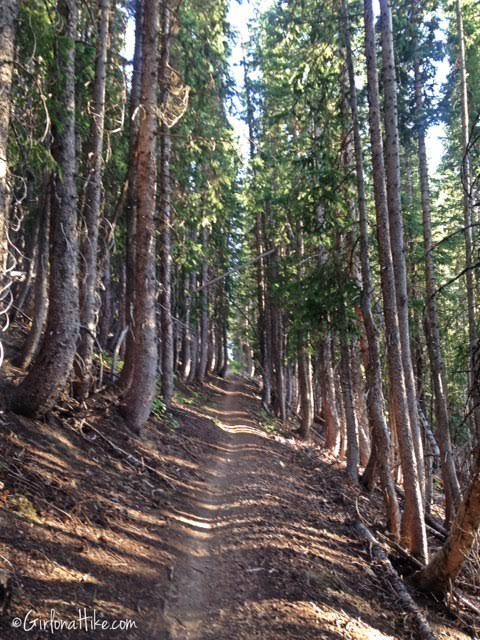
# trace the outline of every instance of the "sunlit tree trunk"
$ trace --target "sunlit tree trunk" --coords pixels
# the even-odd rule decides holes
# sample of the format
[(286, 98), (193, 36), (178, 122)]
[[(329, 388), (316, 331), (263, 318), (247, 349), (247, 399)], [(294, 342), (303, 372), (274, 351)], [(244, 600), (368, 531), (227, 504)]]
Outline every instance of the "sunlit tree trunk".
[[(262, 380), (262, 403), (266, 411), (270, 409), (272, 402), (272, 363), (271, 344), (269, 332), (270, 323), (266, 277), (267, 271), (267, 259), (260, 257), (265, 251), (263, 232), (265, 225), (265, 211), (259, 207), (256, 212), (254, 233), (255, 237), (255, 248), (258, 259), (256, 265), (257, 312), (258, 316), (257, 327)], [(252, 167), (252, 178), (254, 182), (256, 177), (254, 160), (256, 152), (255, 145), (255, 138), (256, 134), (254, 123), (255, 117), (251, 94), (251, 88), (246, 59), (243, 60), (244, 73), (244, 84), (245, 90), (247, 123), (249, 134), (249, 154)]]
[(367, 62), (370, 130), (378, 243), (380, 256), (382, 294), (385, 322), (390, 388), (394, 418), (397, 430), (405, 487), (405, 509), (402, 526), (402, 536), (405, 543), (414, 555), (425, 562), (428, 554), (420, 478), (409, 419), (409, 409), (407, 391), (405, 381), (397, 306), (396, 285), (391, 248), (382, 137), (375, 40), (373, 9), (371, 0), (364, 0), (365, 16), (365, 50)]
[(135, 157), (140, 116), (139, 109), (140, 99), (142, 59), (143, 55), (143, 7), (142, 0), (136, 0), (135, 7), (135, 43), (129, 111), (130, 118), (129, 149), (128, 184), (125, 205), (126, 227), (126, 274), (125, 297), (126, 321), (129, 328), (126, 338), (125, 359), (123, 368), (118, 383), (119, 391), (125, 391), (129, 388), (133, 377), (135, 340), (133, 315), (135, 294), (135, 250), (137, 193), (136, 184), (137, 178)]
[(311, 358), (306, 347), (302, 347), (299, 351), (298, 360), (298, 375), (300, 406), (300, 424), (299, 435), (307, 441), (310, 436), (310, 432), (314, 417), (313, 412), (313, 397), (312, 374)]
[(134, 338), (134, 365), (132, 383), (124, 397), (122, 412), (129, 427), (136, 432), (140, 431), (148, 418), (156, 390), (157, 364), (158, 359), (156, 319), (155, 234), (157, 127), (157, 118), (158, 64), (157, 55), (159, 39), (159, 3), (144, 0), (143, 43), (143, 60), (141, 78), (141, 88), (140, 105), (142, 113), (140, 118), (135, 158), (136, 188), (137, 205), (136, 210), (134, 301), (133, 314)]
[(351, 47), (347, 0), (343, 0), (344, 26), (344, 35), (346, 46), (350, 105), (353, 128), (353, 136), (360, 230), (360, 254), (362, 281), (361, 306), (367, 341), (367, 346), (364, 356), (367, 387), (367, 410), (373, 438), (371, 453), (372, 468), (368, 469), (373, 479), (379, 473), (384, 498), (389, 529), (397, 539), (400, 534), (400, 514), (392, 470), (393, 463), (392, 442), (385, 416), (385, 403), (383, 394), (381, 362), (378, 331), (372, 309), (372, 295), (373, 289), (369, 255), (369, 238), (364, 167), (360, 131), (353, 59)]
[(18, 0), (2, 0), (0, 8), (0, 275), (2, 279), (7, 266), (7, 230), (9, 215), (9, 205), (10, 195), (8, 183), (8, 165), (7, 161), (8, 149), (8, 137), (10, 125), (11, 105), (11, 88), (14, 68), (16, 20), (19, 4)]
[(425, 589), (442, 595), (446, 593), (450, 588), (468, 557), (478, 536), (480, 525), (480, 450), (479, 448), (470, 484), (466, 492), (450, 531), (449, 537), (444, 545), (433, 557), (428, 566), (417, 574), (418, 583)]
[(400, 158), (398, 124), (397, 95), (398, 88), (396, 78), (392, 18), (390, 0), (380, 0), (382, 33), (383, 82), (385, 133), (385, 162), (390, 241), (396, 289), (397, 311), (405, 385), (406, 389), (411, 432), (416, 453), (418, 476), (422, 493), (424, 492), (424, 460), (422, 436), (417, 411), (416, 389), (411, 351), (408, 305), (407, 275), (403, 218), (401, 207), (400, 190)]
[(325, 444), (326, 448), (332, 450), (334, 454), (338, 454), (340, 443), (340, 422), (337, 410), (335, 383), (332, 361), (332, 355), (331, 338), (327, 337), (320, 343), (320, 357), (322, 377), (322, 406), (326, 429)]

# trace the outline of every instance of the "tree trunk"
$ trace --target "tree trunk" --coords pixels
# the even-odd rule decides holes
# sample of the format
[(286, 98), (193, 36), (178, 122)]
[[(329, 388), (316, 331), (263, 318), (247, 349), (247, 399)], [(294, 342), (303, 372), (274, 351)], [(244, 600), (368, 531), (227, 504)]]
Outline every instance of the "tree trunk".
[(325, 446), (327, 449), (332, 450), (335, 455), (338, 455), (340, 443), (340, 429), (339, 418), (337, 410), (334, 375), (332, 363), (331, 346), (331, 338), (329, 337), (320, 343), (320, 356), (322, 376), (322, 399), (323, 413), (326, 427)]
[(7, 234), (10, 200), (10, 192), (8, 182), (8, 165), (7, 161), (8, 139), (11, 110), (11, 89), (14, 66), (16, 21), (19, 4), (18, 0), (2, 0), (0, 8), (0, 275), (3, 279), (6, 271), (8, 251), (7, 240)]
[[(445, 375), (441, 345), (437, 306), (435, 296), (435, 269), (432, 236), (432, 229), (429, 182), (427, 156), (425, 136), (425, 123), (423, 99), (424, 88), (420, 68), (420, 61), (416, 53), (415, 66), (415, 89), (419, 172), (422, 212), (424, 249), (425, 256), (426, 316), (427, 340), (435, 404), (435, 413), (439, 447), (441, 454), (440, 458), (446, 505), (446, 520), (450, 523), (461, 498), (461, 493), (453, 456), (449, 427), (448, 404), (448, 390), (445, 381)], [(414, 10), (416, 16), (420, 0), (414, 0)]]
[(194, 366), (192, 362), (192, 318), (192, 292), (195, 287), (195, 274), (190, 274), (186, 273), (185, 276), (186, 283), (185, 290), (185, 324), (183, 336), (181, 375), (183, 380), (188, 381), (192, 370)]
[(476, 357), (478, 349), (478, 331), (476, 315), (477, 303), (473, 267), (475, 259), (474, 253), (472, 199), (472, 169), (469, 148), (470, 124), (468, 94), (464, 29), (461, 0), (456, 0), (456, 10), (459, 51), (460, 88), (463, 162), (462, 172), (463, 184), (463, 204), (465, 249), (466, 257), (465, 263), (466, 273), (467, 305), (469, 345), (469, 377), (471, 405), (478, 442), (480, 439), (480, 382), (477, 378), (476, 368)]
[(396, 286), (391, 249), (383, 151), (376, 58), (373, 9), (371, 0), (364, 0), (365, 16), (365, 50), (367, 62), (370, 129), (378, 242), (380, 257), (382, 293), (387, 343), (387, 352), (394, 419), (398, 432), (399, 446), (404, 477), (405, 495), (405, 509), (402, 526), (402, 536), (405, 543), (414, 555), (424, 562), (427, 558), (427, 544), (420, 479), (409, 418), (409, 407), (404, 373), (397, 306)]
[(37, 257), (36, 260), (36, 271), (34, 287), (34, 311), (31, 329), (25, 342), (23, 348), (18, 365), (22, 368), (27, 369), (37, 354), (47, 317), (48, 311), (49, 243), (49, 238), (51, 203), (51, 177), (46, 181), (45, 190), (40, 205), (40, 209), (39, 213), (40, 219)]
[(417, 411), (416, 388), (413, 372), (413, 365), (411, 351), (408, 306), (407, 274), (404, 235), (404, 228), (400, 195), (400, 160), (398, 122), (397, 97), (398, 88), (396, 78), (392, 19), (390, 0), (380, 0), (382, 32), (383, 86), (384, 98), (385, 140), (385, 161), (390, 240), (396, 290), (397, 312), (400, 335), (401, 351), (410, 422), (410, 427), (416, 454), (418, 475), (421, 489), (424, 495), (424, 460), (422, 436)]
[[(261, 257), (265, 250), (263, 231), (265, 225), (263, 209), (258, 208), (255, 219), (255, 250), (257, 255), (256, 274), (257, 311), (258, 315), (257, 327), (262, 380), (262, 404), (267, 411), (272, 406), (272, 363), (271, 342), (269, 332), (270, 323), (268, 306), (266, 277), (267, 271), (267, 258)], [(251, 94), (251, 87), (246, 59), (243, 60), (247, 123), (249, 134), (249, 153), (254, 182), (256, 177), (254, 160), (256, 155), (255, 142), (255, 112)]]
[(152, 403), (156, 393), (157, 361), (158, 363), (156, 316), (155, 233), (157, 116), (158, 64), (157, 57), (159, 34), (159, 3), (143, 0), (143, 56), (140, 103), (142, 114), (139, 125), (135, 158), (136, 190), (137, 203), (136, 212), (134, 302), (133, 314), (134, 328), (134, 365), (132, 383), (124, 396), (124, 404), (122, 411), (130, 428), (139, 433), (149, 416)]
[(382, 374), (378, 332), (372, 310), (372, 293), (373, 289), (369, 255), (368, 220), (362, 148), (360, 132), (354, 70), (350, 39), (349, 17), (346, 0), (343, 0), (344, 24), (344, 36), (346, 41), (347, 61), (355, 156), (355, 163), (360, 229), (360, 253), (362, 280), (361, 307), (367, 340), (367, 349), (365, 355), (365, 366), (367, 389), (367, 409), (373, 437), (371, 456), (370, 476), (375, 477), (378, 468), (384, 498), (389, 529), (397, 539), (400, 533), (400, 513), (392, 471), (393, 455), (391, 438), (385, 416), (385, 404), (382, 385)]
[[(164, 123), (161, 128), (159, 185), (160, 191), (160, 254), (161, 276), (160, 307), (162, 350), (162, 379), (161, 384), (163, 400), (167, 408), (171, 407), (174, 391), (174, 352), (172, 306), (172, 249), (171, 235), (172, 217), (171, 194), (172, 190), (171, 177), (171, 166), (172, 140), (168, 126)], [(172, 7), (168, 1), (164, 0), (162, 7), (162, 53), (160, 65), (162, 102), (162, 106), (166, 103), (170, 89), (169, 85), (170, 77), (168, 72), (170, 56)]]
[(313, 395), (311, 359), (306, 347), (302, 347), (299, 352), (298, 359), (298, 376), (300, 407), (300, 428), (298, 432), (303, 439), (308, 440), (310, 436), (310, 432), (314, 417), (313, 410)]
[(352, 382), (352, 388), (358, 432), (360, 464), (365, 467), (368, 463), (370, 456), (371, 445), (370, 441), (369, 424), (367, 413), (365, 390), (365, 385), (361, 369), (359, 345), (359, 340), (354, 340), (350, 350), (351, 352), (351, 363), (350, 363)]
[(143, 7), (142, 0), (136, 0), (135, 7), (135, 44), (130, 102), (129, 164), (128, 173), (128, 185), (125, 205), (126, 225), (126, 281), (125, 296), (126, 318), (129, 329), (126, 338), (126, 342), (124, 366), (118, 381), (118, 390), (125, 392), (130, 386), (133, 378), (135, 346), (134, 323), (133, 315), (135, 295), (135, 248), (137, 200), (136, 152), (139, 123), (141, 118), (139, 112), (143, 47)]
[(88, 146), (88, 168), (84, 215), (85, 227), (81, 245), (83, 270), (80, 297), (80, 338), (77, 350), (75, 392), (78, 399), (82, 400), (89, 394), (93, 384), (92, 373), (94, 348), (96, 336), (96, 321), (98, 308), (97, 299), (97, 262), (99, 229), (102, 198), (103, 150), (105, 111), (106, 70), (110, 13), (110, 0), (98, 0), (98, 19), (96, 39), (96, 63), (93, 96), (93, 108), (92, 121)]
[(59, 0), (58, 5), (61, 31), (57, 46), (57, 63), (58, 75), (56, 85), (57, 100), (54, 121), (52, 154), (59, 168), (54, 177), (54, 188), (52, 202), (51, 235), (51, 262), (49, 294), (49, 306), (45, 336), (41, 349), (28, 374), (19, 386), (12, 392), (12, 406), (15, 411), (28, 416), (43, 414), (52, 407), (66, 383), (72, 369), (79, 329), (79, 309), (77, 268), (78, 250), (75, 134), (75, 41), (77, 33), (77, 6), (75, 0)]
[[(119, 293), (116, 306), (113, 301), (114, 293), (112, 278), (111, 249), (107, 241), (103, 241), (101, 266), (102, 276), (102, 287), (100, 313), (97, 332), (99, 345), (101, 349), (107, 349), (109, 346), (109, 336), (113, 326), (113, 328), (116, 335), (122, 332), (125, 326), (124, 299), (124, 288), (123, 284), (124, 276), (123, 264), (120, 270), (120, 274)], [(115, 330), (114, 326), (115, 305), (117, 308), (117, 315), (118, 325)], [(113, 343), (117, 342), (114, 338)]]
[(191, 365), (187, 380), (188, 383), (193, 383), (196, 378), (198, 357), (199, 345), (199, 336), (198, 323), (194, 321), (193, 328), (191, 334)]
[(347, 468), (346, 466), (347, 477), (356, 484), (358, 483), (359, 449), (358, 431), (354, 405), (352, 381), (350, 362), (351, 356), (346, 337), (342, 336), (340, 340), (341, 364), (341, 384), (346, 421), (347, 451)]
[(476, 540), (480, 526), (480, 450), (479, 448), (471, 482), (460, 506), (447, 540), (443, 547), (434, 555), (428, 566), (417, 574), (418, 584), (424, 589), (442, 595), (448, 591), (468, 557)]
[(207, 373), (208, 355), (209, 323), (209, 291), (207, 286), (205, 286), (208, 281), (208, 254), (209, 232), (208, 227), (204, 226), (202, 230), (202, 246), (203, 252), (202, 275), (202, 287), (200, 295), (201, 299), (201, 310), (200, 347), (197, 376), (199, 382), (203, 385)]

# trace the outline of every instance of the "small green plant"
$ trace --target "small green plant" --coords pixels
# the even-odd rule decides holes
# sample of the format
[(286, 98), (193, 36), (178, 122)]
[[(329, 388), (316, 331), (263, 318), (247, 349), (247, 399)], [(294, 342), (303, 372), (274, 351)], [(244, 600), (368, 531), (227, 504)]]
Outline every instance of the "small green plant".
[(167, 412), (167, 410), (165, 404), (162, 399), (158, 397), (154, 399), (151, 410), (155, 417), (156, 417), (160, 420), (162, 420)]
[(176, 430), (180, 428), (180, 423), (172, 415), (168, 410), (165, 404), (161, 398), (157, 397), (153, 402), (151, 411), (155, 417), (169, 428), (173, 430)]
[(27, 496), (19, 494), (14, 494), (10, 496), (8, 501), (10, 509), (22, 517), (34, 523), (41, 524), (42, 520), (37, 511), (37, 510), (32, 502)]
[(267, 411), (262, 410), (260, 417), (260, 424), (263, 429), (268, 433), (273, 433), (277, 431), (279, 426), (278, 421), (275, 417), (266, 412)]

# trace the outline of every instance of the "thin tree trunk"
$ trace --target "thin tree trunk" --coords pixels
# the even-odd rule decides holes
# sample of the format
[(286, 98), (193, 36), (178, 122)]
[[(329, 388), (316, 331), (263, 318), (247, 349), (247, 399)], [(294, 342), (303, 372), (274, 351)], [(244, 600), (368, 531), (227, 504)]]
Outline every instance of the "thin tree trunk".
[[(255, 219), (255, 248), (258, 259), (256, 263), (257, 305), (258, 320), (257, 325), (262, 381), (262, 404), (266, 410), (270, 409), (272, 402), (272, 363), (271, 344), (269, 332), (270, 321), (268, 315), (267, 285), (266, 281), (267, 265), (267, 257), (260, 258), (265, 251), (263, 232), (265, 225), (264, 219), (265, 215), (263, 210), (258, 208)], [(256, 177), (254, 160), (256, 155), (255, 144), (254, 108), (251, 95), (251, 86), (248, 74), (248, 66), (245, 58), (243, 62), (244, 72), (244, 83), (246, 99), (246, 106), (247, 124), (249, 132), (249, 151), (254, 183)]]
[(135, 251), (134, 338), (134, 366), (132, 383), (124, 396), (124, 404), (122, 410), (128, 425), (133, 430), (139, 433), (148, 418), (156, 390), (157, 365), (158, 359), (156, 318), (155, 231), (157, 118), (158, 63), (157, 56), (159, 37), (159, 3), (144, 0), (143, 41), (143, 59), (141, 79), (141, 94), (140, 103), (142, 114), (139, 124), (136, 155), (136, 193), (137, 197), (136, 218)]
[(49, 243), (50, 217), (51, 207), (51, 177), (49, 177), (45, 186), (45, 190), (40, 205), (40, 219), (35, 281), (34, 286), (34, 311), (31, 329), (25, 342), (23, 348), (19, 363), (20, 368), (27, 369), (37, 354), (47, 317), (48, 311)]
[[(420, 62), (417, 52), (415, 62), (415, 85), (419, 171), (423, 228), (423, 234), (425, 258), (426, 306), (426, 316), (427, 340), (435, 404), (435, 412), (439, 446), (441, 454), (440, 458), (446, 505), (446, 520), (450, 523), (461, 498), (461, 492), (454, 461), (449, 427), (448, 404), (448, 389), (446, 383), (441, 344), (437, 306), (435, 296), (435, 269), (432, 236), (432, 229), (429, 182), (425, 132), (425, 126), (423, 96), (424, 87), (420, 69)], [(417, 15), (419, 0), (414, 0), (414, 10)]]
[(308, 440), (310, 436), (310, 432), (314, 417), (313, 406), (313, 397), (312, 374), (311, 358), (306, 347), (302, 347), (299, 352), (298, 359), (298, 377), (300, 408), (300, 428), (298, 432), (303, 439)]
[(382, 374), (378, 332), (372, 310), (372, 293), (373, 289), (369, 255), (368, 220), (363, 158), (359, 124), (355, 77), (349, 32), (349, 24), (347, 2), (343, 0), (344, 23), (344, 34), (347, 52), (347, 65), (350, 94), (350, 105), (352, 117), (356, 178), (360, 224), (360, 253), (362, 280), (361, 306), (367, 340), (366, 361), (365, 365), (367, 388), (367, 409), (373, 437), (371, 460), (370, 476), (374, 478), (378, 469), (384, 498), (389, 529), (397, 539), (400, 533), (400, 513), (392, 471), (393, 457), (391, 438), (385, 416), (385, 404), (382, 385)]
[(98, 21), (96, 39), (96, 64), (93, 97), (93, 112), (89, 143), (87, 184), (84, 213), (85, 234), (81, 244), (83, 271), (80, 298), (80, 338), (77, 350), (75, 392), (78, 399), (82, 400), (89, 394), (93, 384), (92, 373), (94, 348), (96, 335), (97, 301), (97, 263), (99, 227), (102, 199), (103, 149), (105, 112), (106, 69), (110, 12), (110, 0), (98, 0)]
[(474, 262), (474, 252), (472, 202), (472, 171), (469, 150), (470, 122), (468, 96), (465, 41), (461, 0), (456, 0), (456, 10), (459, 52), (458, 64), (460, 75), (461, 120), (462, 136), (463, 164), (463, 197), (464, 233), (466, 258), (465, 262), (466, 274), (467, 304), (469, 344), (469, 376), (471, 403), (477, 438), (480, 442), (480, 382), (477, 378), (476, 369), (476, 356), (478, 349), (478, 331), (476, 313), (477, 304), (473, 266)]
[(398, 322), (400, 333), (401, 350), (411, 430), (417, 461), (418, 476), (422, 493), (424, 493), (424, 466), (423, 443), (417, 411), (416, 388), (413, 372), (413, 365), (411, 351), (408, 308), (408, 291), (403, 218), (401, 209), (400, 188), (400, 161), (397, 102), (397, 85), (395, 67), (392, 18), (390, 0), (380, 0), (382, 32), (383, 84), (384, 98), (385, 138), (385, 160), (390, 242), (395, 280)]
[(340, 442), (340, 422), (337, 410), (334, 375), (332, 363), (331, 348), (331, 338), (327, 337), (320, 345), (320, 355), (322, 375), (322, 403), (326, 429), (325, 447), (330, 450), (337, 456), (339, 452)]
[(7, 234), (10, 200), (10, 192), (8, 182), (8, 169), (7, 156), (11, 109), (11, 89), (14, 66), (16, 21), (19, 4), (18, 0), (2, 0), (0, 8), (0, 275), (3, 279), (6, 271), (8, 251), (7, 242)]
[(347, 477), (356, 484), (358, 483), (359, 451), (358, 431), (354, 405), (353, 391), (350, 362), (351, 356), (346, 337), (342, 336), (340, 341), (341, 369), (341, 385), (345, 412), (346, 424), (347, 447), (346, 451), (347, 455), (347, 468), (346, 466)]
[(205, 286), (208, 281), (208, 254), (209, 232), (208, 227), (204, 226), (202, 230), (202, 244), (203, 252), (202, 275), (202, 289), (200, 294), (201, 300), (201, 318), (200, 341), (200, 355), (198, 365), (197, 377), (199, 382), (203, 385), (207, 373), (208, 355), (209, 323), (209, 298), (208, 287)]
[(188, 383), (193, 383), (196, 378), (198, 357), (199, 345), (199, 340), (198, 333), (199, 335), (198, 327), (198, 323), (194, 322), (192, 331), (191, 336), (191, 365), (187, 380)]
[[(109, 336), (114, 320), (114, 308), (113, 297), (114, 293), (112, 279), (111, 249), (107, 242), (103, 242), (101, 266), (102, 273), (102, 291), (101, 298), (100, 315), (97, 332), (98, 336), (98, 343), (102, 349), (107, 349), (109, 344)], [(122, 332), (125, 326), (124, 302), (123, 297), (124, 293), (123, 282), (124, 270), (121, 268), (120, 279), (120, 293), (118, 301), (118, 326), (116, 332), (117, 334)]]
[[(161, 277), (160, 306), (162, 349), (162, 379), (161, 384), (163, 400), (167, 408), (171, 407), (174, 391), (174, 350), (172, 308), (172, 248), (171, 235), (172, 217), (171, 194), (172, 190), (171, 175), (172, 140), (168, 126), (164, 123), (161, 128), (160, 151), (160, 174), (159, 178), (160, 192), (160, 253)], [(170, 56), (171, 40), (171, 20), (172, 10), (170, 2), (164, 0), (162, 7), (162, 36), (163, 42), (160, 69), (162, 88), (162, 106), (167, 101), (170, 88), (169, 83), (170, 78), (168, 73)]]
[(371, 446), (370, 442), (369, 425), (366, 402), (364, 381), (361, 369), (360, 359), (359, 344), (358, 340), (354, 340), (351, 349), (351, 367), (352, 387), (358, 431), (359, 446), (360, 464), (365, 467), (369, 462)]
[(406, 545), (416, 557), (425, 562), (428, 556), (426, 533), (423, 510), (423, 502), (420, 479), (409, 418), (409, 408), (404, 373), (397, 306), (396, 285), (390, 241), (389, 223), (381, 126), (372, 0), (364, 0), (365, 16), (365, 50), (367, 62), (370, 129), (378, 242), (380, 255), (382, 293), (387, 343), (387, 352), (394, 419), (397, 427), (405, 490), (405, 509), (402, 526), (402, 536)]
[(134, 324), (133, 314), (135, 295), (135, 266), (136, 220), (137, 198), (136, 154), (138, 131), (141, 116), (139, 112), (141, 81), (141, 75), (143, 51), (143, 7), (142, 0), (136, 0), (135, 9), (135, 44), (130, 102), (129, 166), (128, 171), (128, 183), (125, 207), (126, 223), (126, 281), (125, 296), (126, 318), (129, 329), (126, 339), (125, 356), (124, 366), (118, 381), (119, 392), (125, 392), (130, 386), (133, 378), (135, 345)]
[(184, 381), (188, 381), (193, 366), (192, 361), (192, 322), (191, 318), (192, 314), (192, 292), (195, 287), (195, 274), (186, 274), (185, 276), (186, 281), (185, 294), (185, 323), (182, 348), (182, 357), (181, 376)]

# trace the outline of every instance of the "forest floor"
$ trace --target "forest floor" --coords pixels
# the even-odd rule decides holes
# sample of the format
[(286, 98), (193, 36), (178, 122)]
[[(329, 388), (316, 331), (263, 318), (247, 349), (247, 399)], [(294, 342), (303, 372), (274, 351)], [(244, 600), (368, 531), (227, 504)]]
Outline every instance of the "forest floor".
[[(408, 616), (402, 612), (380, 568), (375, 566), (365, 543), (358, 540), (349, 522), (359, 511), (373, 529), (382, 524), (380, 496), (371, 499), (360, 489), (347, 484), (342, 467), (316, 443), (305, 445), (263, 415), (254, 383), (233, 377), (226, 381), (213, 378), (203, 389), (184, 389), (178, 395), (173, 417), (150, 420), (141, 439), (126, 431), (113, 397), (105, 394), (81, 408), (65, 404), (40, 422), (5, 414), (0, 435), (0, 567), (13, 576), (13, 596), (10, 608), (0, 622), (0, 639), (46, 638), (52, 629), (40, 630), (40, 621), (55, 620), (53, 638), (124, 638), (130, 640), (183, 640), (404, 639), (416, 637)], [(460, 639), (472, 637), (457, 630), (455, 621), (435, 610), (425, 611), (438, 637)], [(129, 619), (136, 626), (127, 630), (100, 630), (100, 623), (111, 625)], [(69, 623), (77, 628), (58, 628)]]

